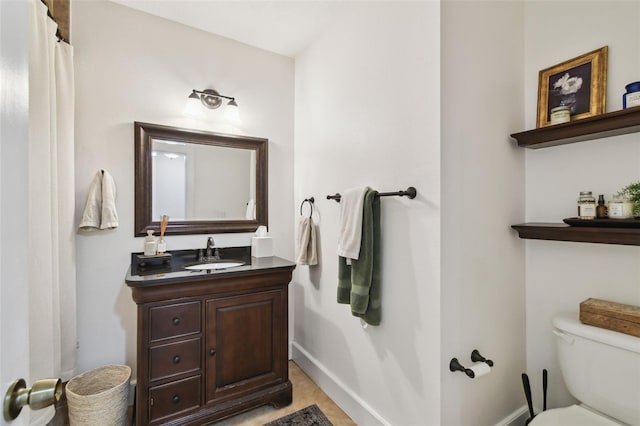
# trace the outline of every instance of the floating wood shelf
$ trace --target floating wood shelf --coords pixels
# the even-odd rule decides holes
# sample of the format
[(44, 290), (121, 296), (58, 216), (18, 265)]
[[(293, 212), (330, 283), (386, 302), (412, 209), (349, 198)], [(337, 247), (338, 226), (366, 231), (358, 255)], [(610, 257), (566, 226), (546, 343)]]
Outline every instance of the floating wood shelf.
[(535, 149), (579, 142), (608, 137), (640, 132), (640, 106), (627, 109), (603, 114), (567, 123), (559, 124), (512, 134), (511, 137), (515, 139), (520, 147)]
[[(520, 147), (535, 149), (579, 142), (614, 136), (640, 132), (640, 107), (634, 107), (567, 123), (550, 126), (517, 133), (511, 135), (517, 142)], [(512, 226), (519, 234), (520, 239), (533, 239), (612, 244), (640, 246), (640, 228), (583, 227), (579, 226), (572, 226), (562, 223), (524, 223)]]
[(510, 226), (519, 233), (519, 237), (525, 239), (555, 240), (560, 241), (582, 242), (625, 245), (640, 246), (640, 228), (579, 227), (567, 225), (563, 223), (524, 223)]

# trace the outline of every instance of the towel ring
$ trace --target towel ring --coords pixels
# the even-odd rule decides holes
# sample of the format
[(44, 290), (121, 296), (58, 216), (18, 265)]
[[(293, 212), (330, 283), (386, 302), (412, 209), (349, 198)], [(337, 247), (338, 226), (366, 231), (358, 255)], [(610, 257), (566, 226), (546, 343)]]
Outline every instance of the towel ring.
[(310, 207), (310, 213), (309, 217), (312, 217), (313, 213), (313, 208), (315, 200), (314, 197), (309, 197), (311, 198), (305, 199), (303, 200), (300, 206), (300, 214), (302, 217), (302, 210), (305, 203), (309, 203)]

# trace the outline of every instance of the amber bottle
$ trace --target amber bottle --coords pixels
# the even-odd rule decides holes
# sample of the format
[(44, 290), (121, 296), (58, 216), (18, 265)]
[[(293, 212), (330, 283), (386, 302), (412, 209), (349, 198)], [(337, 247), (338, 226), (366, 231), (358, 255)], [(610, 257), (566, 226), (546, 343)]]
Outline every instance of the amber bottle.
[(607, 218), (608, 214), (607, 210), (607, 206), (605, 204), (604, 196), (600, 193), (598, 200), (598, 204), (596, 208), (596, 218)]

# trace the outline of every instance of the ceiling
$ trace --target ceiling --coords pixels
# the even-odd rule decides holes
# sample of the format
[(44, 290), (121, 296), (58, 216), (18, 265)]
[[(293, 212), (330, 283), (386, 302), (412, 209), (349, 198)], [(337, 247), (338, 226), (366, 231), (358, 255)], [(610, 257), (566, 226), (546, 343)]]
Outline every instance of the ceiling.
[(177, 22), (285, 56), (294, 57), (307, 46), (331, 23), (341, 6), (340, 1), (313, 1), (297, 0), (293, 1), (191, 0), (111, 0), (121, 4), (154, 15)]

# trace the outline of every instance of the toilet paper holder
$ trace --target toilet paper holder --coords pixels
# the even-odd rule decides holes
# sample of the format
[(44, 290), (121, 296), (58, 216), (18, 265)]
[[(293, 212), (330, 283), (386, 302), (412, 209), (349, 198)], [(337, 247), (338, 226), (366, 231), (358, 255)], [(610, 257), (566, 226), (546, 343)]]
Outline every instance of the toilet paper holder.
[[(472, 369), (464, 367), (458, 360), (457, 358), (452, 358), (449, 365), (450, 372), (460, 371), (465, 373), (471, 379), (475, 378), (475, 373)], [(471, 361), (475, 363), (476, 362), (482, 362), (486, 363), (489, 367), (493, 367), (494, 363), (492, 360), (487, 359), (481, 355), (477, 349), (474, 349), (471, 354)]]
[(484, 362), (491, 367), (493, 367), (494, 363), (492, 360), (489, 360), (485, 358), (481, 355), (477, 349), (474, 349), (471, 354), (471, 361), (474, 362)]
[(475, 374), (473, 370), (466, 368), (462, 365), (460, 363), (457, 358), (452, 358), (450, 362), (449, 369), (453, 372), (457, 371), (461, 371), (465, 373), (469, 378), (473, 379), (475, 376)]

